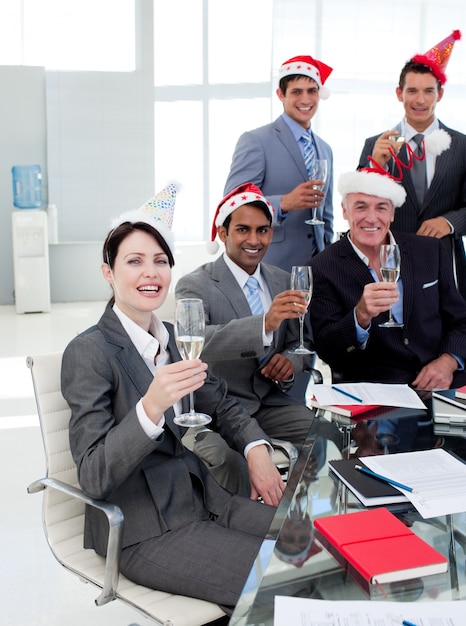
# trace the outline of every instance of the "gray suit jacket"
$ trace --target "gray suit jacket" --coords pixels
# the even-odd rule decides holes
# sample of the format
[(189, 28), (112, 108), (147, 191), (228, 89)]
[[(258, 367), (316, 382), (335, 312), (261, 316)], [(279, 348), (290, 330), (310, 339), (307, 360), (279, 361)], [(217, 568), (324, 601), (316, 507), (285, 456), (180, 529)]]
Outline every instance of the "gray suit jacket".
[[(70, 435), (71, 450), (78, 469), (79, 483), (90, 497), (105, 498), (121, 507), (125, 517), (123, 548), (178, 528), (195, 519), (206, 519), (210, 513), (219, 514), (231, 496), (215, 481), (202, 461), (182, 445), (181, 440), (186, 430), (173, 423), (173, 410), (167, 410), (163, 436), (155, 440), (149, 439), (141, 427), (136, 414), (136, 405), (154, 378), (111, 308), (107, 307), (99, 323), (72, 340), (64, 352), (62, 368), (62, 392), (71, 408)], [(226, 384), (209, 375), (205, 384), (195, 395), (195, 406), (213, 417), (212, 425), (232, 447), (241, 452), (251, 441), (269, 438), (236, 400), (226, 394)], [(85, 544), (102, 554), (106, 551), (107, 523), (95, 509), (88, 509), (86, 513)], [(167, 324), (170, 336), (168, 349), (173, 361), (180, 360), (171, 325)]]
[[(251, 131), (245, 132), (238, 140), (233, 157), (230, 171), (224, 189), (225, 195), (244, 182), (252, 182), (258, 186), (277, 211), (280, 204), (281, 197), (308, 179), (303, 157), (295, 140), (285, 121), (281, 116), (272, 123)], [(317, 213), (326, 225), (312, 226), (303, 223), (312, 216), (310, 209), (289, 212), (283, 221), (275, 225), (273, 241), (264, 257), (265, 261), (289, 271), (293, 265), (309, 265), (313, 247), (319, 252), (333, 240), (333, 157), (331, 147), (319, 137), (314, 134), (318, 157), (327, 159), (329, 163), (329, 174), (325, 188), (326, 196)]]
[[(299, 335), (298, 320), (285, 320), (274, 334), (273, 343), (270, 349), (264, 349), (262, 334), (262, 316), (252, 316), (246, 297), (235, 278), (225, 263), (222, 256), (215, 261), (205, 264), (179, 280), (175, 290), (177, 298), (195, 297), (203, 300), (206, 318), (206, 339), (202, 357), (208, 364), (211, 372), (227, 381), (229, 392), (238, 398), (252, 415), (264, 404), (272, 406), (294, 404), (299, 404), (298, 400), (283, 392), (280, 387), (260, 374), (261, 367), (276, 353), (284, 353), (294, 363), (296, 375), (300, 374), (304, 367), (310, 367), (310, 361), (287, 353), (288, 348), (297, 344)], [(280, 268), (261, 263), (261, 272), (273, 299), (277, 294), (289, 289), (290, 275)]]
[[(450, 250), (454, 249), (459, 288), (462, 294), (466, 296), (466, 262), (464, 256), (464, 249), (461, 238), (466, 234), (466, 135), (451, 129), (439, 122), (440, 128), (448, 132), (451, 138), (451, 147), (436, 158), (435, 173), (422, 205), (418, 202), (409, 170), (403, 170), (403, 177), (401, 182), (407, 193), (407, 198), (405, 204), (396, 210), (393, 225), (393, 230), (404, 232), (416, 232), (423, 221), (440, 216), (444, 217), (455, 227), (453, 236), (445, 238), (444, 242)], [(372, 153), (375, 142), (380, 134), (366, 139), (360, 158), (358, 167), (368, 167), (368, 158)], [(389, 167), (392, 174), (398, 175), (393, 159), (389, 163)], [(401, 124), (394, 128), (401, 132)], [(399, 153), (403, 160), (403, 147)]]

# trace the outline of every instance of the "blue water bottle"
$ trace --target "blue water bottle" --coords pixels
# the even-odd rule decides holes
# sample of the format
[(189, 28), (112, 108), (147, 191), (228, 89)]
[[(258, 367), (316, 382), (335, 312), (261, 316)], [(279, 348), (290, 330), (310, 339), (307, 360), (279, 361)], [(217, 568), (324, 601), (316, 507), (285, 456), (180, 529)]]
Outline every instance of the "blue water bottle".
[(40, 165), (18, 165), (12, 167), (13, 189), (13, 198), (14, 206), (20, 209), (40, 208), (42, 204), (42, 175)]

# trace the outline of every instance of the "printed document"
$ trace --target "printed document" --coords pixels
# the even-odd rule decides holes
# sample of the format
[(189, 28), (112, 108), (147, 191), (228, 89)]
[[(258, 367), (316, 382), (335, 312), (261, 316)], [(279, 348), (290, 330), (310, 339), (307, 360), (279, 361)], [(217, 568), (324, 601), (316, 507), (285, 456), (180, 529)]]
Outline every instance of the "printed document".
[(385, 477), (396, 481), (413, 489), (412, 492), (399, 488), (403, 492), (424, 519), (466, 511), (466, 465), (443, 449), (433, 449), (420, 451), (365, 457), (361, 457), (362, 462), (372, 471)]
[(340, 383), (333, 385), (328, 385), (318, 384), (312, 385), (312, 392), (320, 405), (349, 405), (354, 404), (359, 400), (363, 404), (388, 406), (419, 409), (425, 409), (427, 408), (414, 390), (405, 384), (363, 383)]
[(274, 626), (394, 626), (406, 623), (425, 626), (464, 626), (464, 617), (466, 609), (466, 601), (405, 602), (337, 601), (333, 600), (329, 601), (294, 597), (275, 596)]

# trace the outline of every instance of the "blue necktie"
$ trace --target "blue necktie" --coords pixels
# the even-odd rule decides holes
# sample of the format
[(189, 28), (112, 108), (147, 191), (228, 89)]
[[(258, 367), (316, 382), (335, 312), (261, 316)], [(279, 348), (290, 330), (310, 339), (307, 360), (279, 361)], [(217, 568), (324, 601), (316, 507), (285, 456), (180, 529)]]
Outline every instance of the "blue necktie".
[(304, 143), (304, 157), (305, 165), (309, 180), (313, 178), (313, 173), (316, 157), (312, 136), (308, 133), (304, 133), (301, 138)]
[(253, 315), (259, 315), (264, 313), (264, 311), (259, 292), (259, 285), (257, 279), (253, 277), (249, 277), (247, 281), (245, 286), (247, 291), (246, 295), (251, 311)]

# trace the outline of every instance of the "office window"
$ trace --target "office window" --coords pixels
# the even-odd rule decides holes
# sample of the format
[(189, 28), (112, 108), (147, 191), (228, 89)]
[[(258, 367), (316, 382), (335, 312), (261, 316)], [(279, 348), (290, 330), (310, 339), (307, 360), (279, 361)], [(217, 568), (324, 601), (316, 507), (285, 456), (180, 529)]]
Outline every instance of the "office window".
[(270, 117), (272, 91), (271, 72), (273, 0), (237, 0), (230, 4), (213, 0), (179, 0), (175, 3), (154, 2), (154, 58), (155, 172), (156, 188), (161, 188), (169, 179), (182, 181), (182, 190), (178, 197), (174, 228), (178, 240), (196, 240), (208, 238), (215, 208), (221, 199), (236, 140), (242, 132), (268, 122)]
[(179, 187), (177, 197), (173, 228), (177, 240), (202, 240), (204, 236), (204, 222), (203, 213), (205, 188), (203, 184), (204, 172), (204, 163), (198, 146), (202, 146), (203, 136), (202, 102), (197, 101), (184, 101), (155, 102), (155, 168), (156, 190), (161, 190), (168, 182), (176, 182)]
[(37, 65), (56, 70), (103, 71), (135, 71), (135, 0), (81, 0), (74, 2), (70, 0), (2, 0), (0, 7), (0, 65)]
[[(336, 186), (340, 174), (357, 166), (365, 138), (389, 129), (398, 123), (404, 115), (403, 105), (397, 100), (395, 90), (401, 69), (405, 62), (416, 53), (424, 53), (456, 29), (462, 30), (464, 38), (456, 44), (448, 65), (447, 74), (449, 78), (445, 87), (445, 96), (437, 106), (436, 113), (441, 121), (452, 128), (466, 133), (466, 122), (460, 102), (466, 97), (466, 5), (459, 0), (394, 0), (389, 3), (377, 3), (370, 0), (351, 2), (344, 0), (275, 0), (273, 16), (273, 59), (276, 68), (288, 58), (297, 54), (310, 54), (334, 68), (326, 84), (332, 93), (329, 100), (320, 102), (318, 111), (312, 121), (312, 128), (332, 146), (334, 157), (334, 201), (335, 231), (346, 230), (347, 224), (341, 215), (340, 198)], [(281, 113), (281, 107), (277, 99), (273, 98), (274, 118)]]
[(238, 0), (228, 3), (211, 0), (208, 4), (208, 72), (209, 82), (218, 84), (227, 83), (254, 83), (270, 81), (271, 77), (272, 20), (273, 4), (272, 0)]
[(154, 86), (167, 85), (200, 85), (203, 80), (203, 0), (178, 0), (174, 2), (154, 2)]

